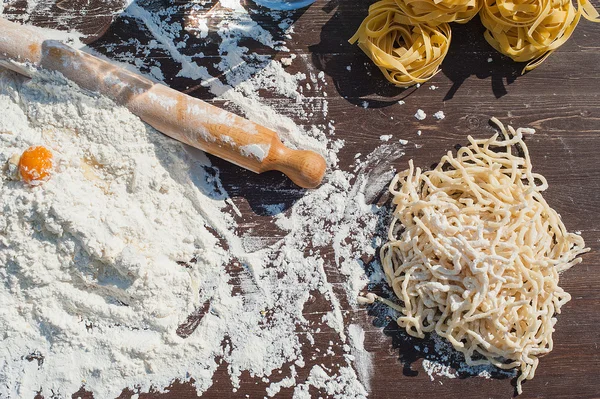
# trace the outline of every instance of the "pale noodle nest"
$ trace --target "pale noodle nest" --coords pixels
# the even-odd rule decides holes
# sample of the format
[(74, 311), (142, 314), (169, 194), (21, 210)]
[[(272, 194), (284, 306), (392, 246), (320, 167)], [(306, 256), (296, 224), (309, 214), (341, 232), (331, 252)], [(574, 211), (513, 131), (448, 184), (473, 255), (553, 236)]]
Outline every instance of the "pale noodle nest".
[(432, 331), (448, 340), (456, 349), (464, 354), (468, 365), (492, 364), (503, 369), (519, 367), (521, 372), (516, 384), (520, 393), (522, 380), (533, 378), (540, 356), (553, 350), (552, 334), (557, 314), (571, 296), (558, 286), (559, 273), (580, 262), (578, 255), (588, 250), (581, 236), (568, 233), (558, 214), (544, 200), (542, 193), (547, 187), (546, 178), (533, 172), (527, 147), (522, 139), (523, 129), (504, 128), (501, 123), (494, 119), (503, 132), (483, 141), (469, 138), (470, 145), (459, 150), (455, 158), (450, 151), (433, 170), (424, 172), (410, 164), (410, 168), (395, 177), (390, 186), (396, 207), (389, 232), (389, 241), (381, 248), (381, 259), (387, 279), (401, 302), (397, 323), (413, 336), (421, 338)]
[(431, 25), (454, 22), (461, 23), (465, 23), (472, 19), (477, 14), (481, 7), (481, 0), (441, 0), (437, 1), (431, 0), (395, 0), (398, 6), (409, 18), (412, 24), (423, 23)]
[(358, 42), (359, 46), (379, 68), (388, 80), (399, 87), (407, 87), (417, 83), (424, 83), (439, 71), (439, 67), (447, 53), (451, 37), (451, 31), (448, 23), (442, 23), (435, 26), (424, 24), (413, 24), (410, 19), (398, 6), (394, 0), (382, 0), (372, 5), (369, 9), (369, 14), (362, 23), (355, 35), (350, 39), (350, 43)]
[(532, 61), (523, 70), (531, 70), (538, 66), (555, 50), (562, 45), (569, 39), (582, 16), (591, 21), (598, 22), (598, 13), (587, 0), (579, 0), (577, 9), (570, 0), (483, 0), (483, 5), (480, 15), (481, 20), (486, 29), (484, 36), (487, 42), (499, 52), (510, 57), (517, 62), (525, 62)]

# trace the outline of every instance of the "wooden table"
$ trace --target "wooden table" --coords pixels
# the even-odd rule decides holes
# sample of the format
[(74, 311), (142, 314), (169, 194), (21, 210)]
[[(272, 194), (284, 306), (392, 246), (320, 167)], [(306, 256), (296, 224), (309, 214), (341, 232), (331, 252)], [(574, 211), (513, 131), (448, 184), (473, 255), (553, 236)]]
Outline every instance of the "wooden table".
[[(553, 352), (541, 360), (535, 379), (524, 384), (523, 398), (600, 398), (600, 254), (600, 43), (600, 26), (582, 20), (570, 41), (556, 52), (536, 70), (521, 77), (522, 64), (516, 64), (496, 53), (482, 38), (483, 28), (477, 18), (467, 25), (453, 25), (453, 41), (441, 72), (420, 89), (400, 90), (389, 85), (358, 48), (346, 42), (366, 14), (367, 2), (336, 0), (330, 2), (319, 1), (308, 9), (290, 14), (295, 21), (295, 34), (287, 46), (304, 61), (293, 65), (290, 71), (301, 70), (311, 63), (326, 74), (330, 118), (336, 121), (337, 136), (347, 141), (339, 156), (342, 169), (351, 164), (357, 152), (368, 153), (381, 144), (380, 135), (390, 133), (423, 147), (406, 146), (406, 155), (397, 161), (398, 168), (404, 168), (411, 157), (417, 165), (426, 167), (438, 161), (445, 152), (466, 141), (466, 134), (486, 136), (489, 117), (494, 116), (514, 126), (531, 126), (538, 132), (528, 140), (535, 170), (546, 176), (550, 185), (545, 198), (561, 215), (568, 229), (581, 232), (592, 252), (584, 256), (584, 262), (561, 276), (561, 285), (574, 297), (564, 308), (556, 327)], [(365, 347), (373, 355), (374, 365), (370, 398), (507, 398), (514, 395), (514, 380), (503, 377), (487, 379), (472, 377), (466, 373), (455, 379), (439, 377), (432, 382), (421, 366), (422, 358), (436, 359), (435, 353), (415, 350), (416, 339), (407, 337), (394, 323), (376, 316), (376, 310), (354, 310), (347, 305), (346, 323), (359, 323), (366, 331)], [(33, 12), (28, 23), (59, 28), (72, 27), (100, 38), (90, 46), (116, 59), (131, 49), (124, 40), (133, 35), (143, 41), (150, 34), (119, 18), (108, 28), (121, 1), (64, 1), (57, 8), (52, 0), (44, 0), (38, 7), (49, 5), (44, 12)], [(261, 235), (268, 239), (276, 235), (268, 216), (260, 212), (262, 203), (284, 202), (289, 208), (303, 193), (276, 172), (258, 176), (212, 157), (220, 172), (222, 182), (244, 215), (242, 230), (261, 225)], [(264, 397), (265, 385), (259, 380), (245, 375), (240, 390), (233, 392), (223, 363), (214, 377), (215, 384), (204, 395), (210, 398)], [(143, 69), (156, 57), (160, 58), (166, 84), (209, 101), (213, 97), (196, 82), (180, 77), (165, 53), (156, 51), (136, 55)], [(213, 37), (191, 41), (190, 45), (203, 49), (208, 65), (219, 58)], [(197, 396), (191, 385), (174, 383), (170, 393), (148, 397), (189, 398)], [(9, 1), (5, 11), (11, 18), (23, 18), (26, 1)], [(429, 114), (442, 109), (447, 117), (439, 122), (431, 116), (421, 123), (412, 116), (419, 107)], [(341, 351), (332, 357), (320, 358), (299, 372), (299, 380), (305, 379), (313, 363), (340, 363)], [(325, 309), (318, 301), (307, 306), (307, 317), (312, 320), (320, 319)], [(337, 339), (336, 333), (324, 331), (316, 337), (317, 346), (326, 347), (330, 339)], [(277, 27), (267, 16), (254, 15), (262, 26), (277, 34)], [(140, 2), (148, 10), (158, 9), (171, 2), (156, 0), (145, 0)], [(343, 276), (330, 264), (327, 269), (329, 282), (340, 283)], [(292, 388), (281, 390), (279, 397), (291, 397)], [(183, 19), (186, 2), (177, 1)], [(266, 52), (275, 59), (287, 55)], [(363, 101), (369, 101), (369, 109), (362, 108)], [(314, 390), (313, 397), (327, 396)], [(131, 392), (123, 391), (123, 398), (129, 397)], [(91, 397), (82, 390), (80, 396)], [(428, 90), (433, 84), (438, 90)]]

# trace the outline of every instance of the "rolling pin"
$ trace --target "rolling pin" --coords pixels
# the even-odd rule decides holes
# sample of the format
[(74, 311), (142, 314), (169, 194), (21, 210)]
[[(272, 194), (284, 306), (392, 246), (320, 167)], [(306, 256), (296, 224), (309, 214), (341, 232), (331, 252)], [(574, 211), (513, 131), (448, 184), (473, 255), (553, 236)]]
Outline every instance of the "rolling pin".
[(305, 188), (314, 188), (320, 184), (326, 169), (326, 163), (322, 156), (314, 152), (290, 149), (283, 144), (276, 133), (272, 130), (163, 85), (57, 41), (44, 40), (42, 32), (33, 27), (26, 27), (0, 18), (0, 64), (23, 74), (22, 63), (30, 63), (38, 67), (59, 72), (85, 89), (105, 95), (117, 103), (126, 107), (146, 123), (168, 136), (257, 173), (273, 170), (284, 172), (296, 185)]

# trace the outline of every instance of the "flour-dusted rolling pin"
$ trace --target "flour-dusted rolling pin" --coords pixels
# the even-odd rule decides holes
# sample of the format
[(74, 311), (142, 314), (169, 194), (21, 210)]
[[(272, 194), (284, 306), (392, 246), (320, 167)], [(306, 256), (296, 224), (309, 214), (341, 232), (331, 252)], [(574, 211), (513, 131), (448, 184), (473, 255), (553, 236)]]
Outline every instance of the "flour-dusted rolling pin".
[(86, 89), (103, 94), (124, 106), (154, 128), (175, 139), (198, 148), (257, 173), (273, 170), (278, 170), (284, 173), (300, 187), (313, 188), (319, 185), (325, 172), (326, 164), (322, 156), (312, 151), (293, 150), (283, 145), (276, 132), (200, 100), (184, 94), (103, 60), (72, 48), (57, 41), (45, 40), (37, 29), (20, 25), (0, 18), (0, 59), (3, 65), (22, 73), (18, 64), (28, 62), (45, 69), (61, 72), (66, 77)]

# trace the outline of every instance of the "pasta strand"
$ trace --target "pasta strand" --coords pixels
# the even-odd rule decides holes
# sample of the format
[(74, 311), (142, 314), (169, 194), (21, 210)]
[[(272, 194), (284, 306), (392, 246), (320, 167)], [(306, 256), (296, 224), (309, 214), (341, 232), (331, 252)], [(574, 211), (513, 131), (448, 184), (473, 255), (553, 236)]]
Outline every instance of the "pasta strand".
[(387, 79), (399, 87), (406, 87), (419, 83), (423, 83), (439, 72), (439, 67), (447, 53), (451, 38), (450, 26), (444, 22), (435, 25), (415, 23), (415, 15), (410, 17), (400, 8), (395, 0), (382, 0), (370, 6), (369, 13), (355, 34), (349, 41), (352, 44), (356, 43), (379, 68)]
[(413, 336), (423, 338), (426, 333), (434, 332), (450, 341), (456, 349), (464, 354), (468, 365), (482, 364), (482, 360), (474, 359), (475, 353), (484, 356), (487, 362), (504, 369), (519, 367), (521, 372), (516, 384), (520, 394), (522, 381), (533, 378), (539, 357), (551, 351), (555, 316), (571, 296), (558, 286), (559, 273), (580, 262), (578, 255), (588, 251), (582, 237), (568, 232), (556, 211), (549, 206), (540, 194), (548, 185), (541, 175), (533, 173), (527, 147), (522, 138), (524, 129), (505, 128), (497, 119), (493, 119), (502, 132), (485, 141), (469, 137), (470, 145), (459, 150), (455, 157), (449, 152), (433, 170), (424, 172), (409, 162), (409, 169), (396, 175), (389, 187), (396, 207), (388, 234), (390, 240), (381, 249), (382, 264), (388, 282), (401, 302), (397, 323)]

